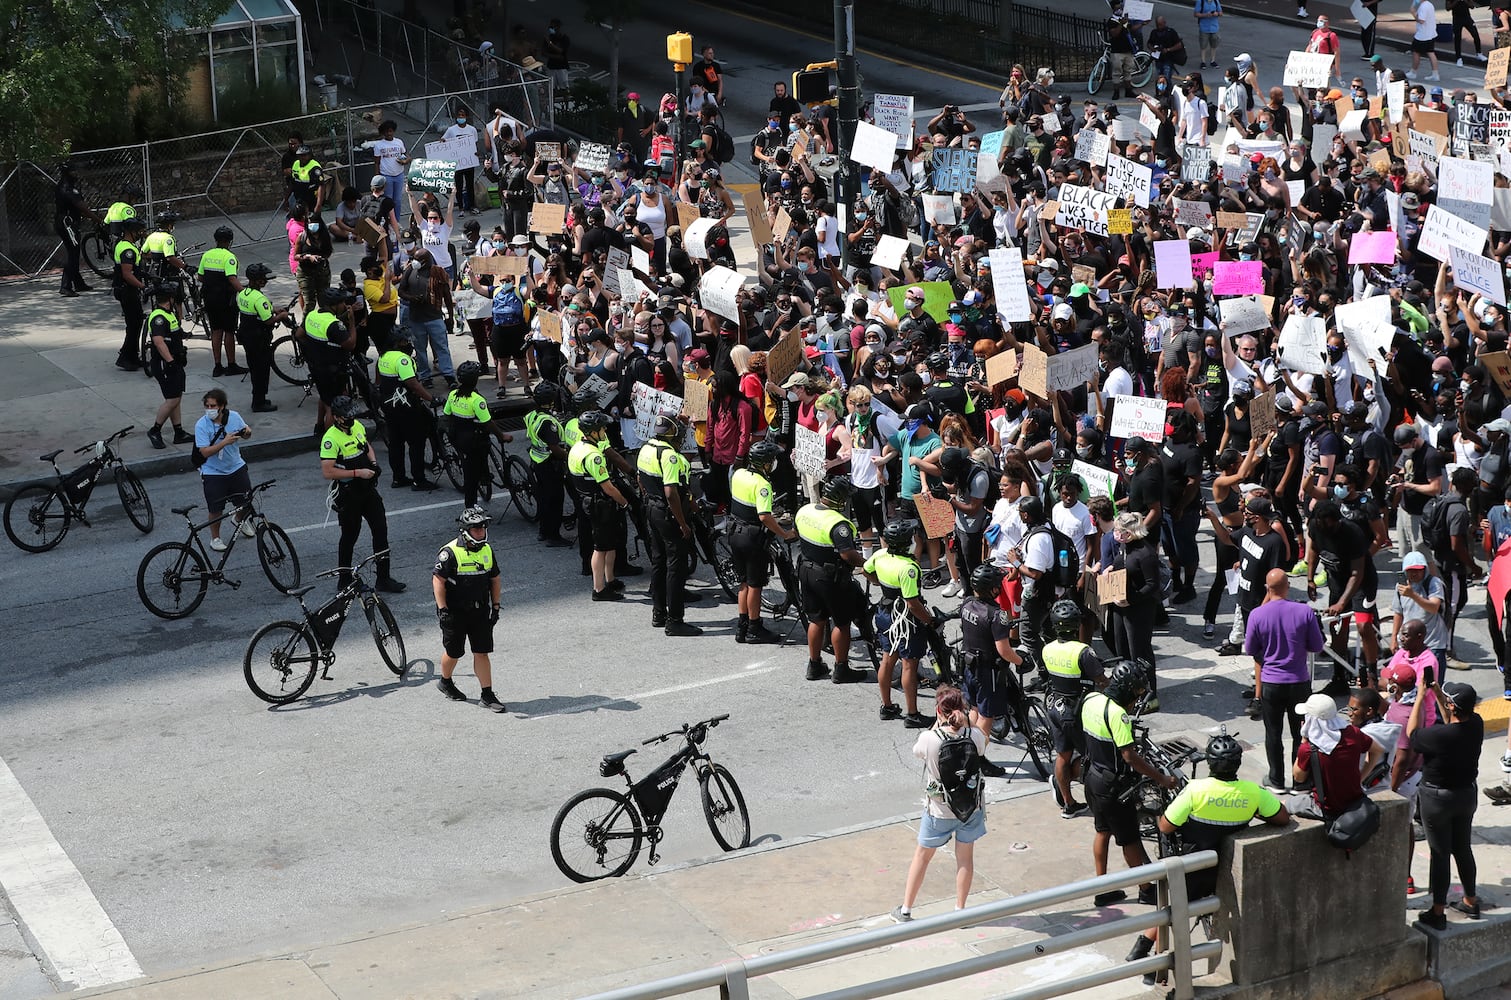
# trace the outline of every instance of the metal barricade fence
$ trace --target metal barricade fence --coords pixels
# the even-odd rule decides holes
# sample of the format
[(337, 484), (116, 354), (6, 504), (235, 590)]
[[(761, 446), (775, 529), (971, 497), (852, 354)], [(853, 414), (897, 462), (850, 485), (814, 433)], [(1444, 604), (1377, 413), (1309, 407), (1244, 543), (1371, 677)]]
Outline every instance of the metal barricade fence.
[(1026, 943), (942, 965), (830, 990), (812, 1000), (868, 1000), (926, 987), (1157, 928), (1169, 941), (1169, 950), (1100, 970), (1028, 986), (1003, 995), (999, 1000), (1045, 1000), (1147, 973), (1168, 972), (1173, 1000), (1191, 1000), (1194, 994), (1192, 962), (1204, 958), (1213, 972), (1224, 948), (1220, 941), (1191, 942), (1191, 921), (1217, 912), (1218, 898), (1187, 899), (1185, 874), (1215, 867), (1219, 857), (1213, 850), (1160, 860), (1148, 865), (893, 926), (869, 930), (776, 953), (727, 961), (724, 965), (594, 995), (586, 1000), (657, 1000), (717, 987), (723, 1000), (748, 1000), (750, 979), (1040, 910), (1113, 889), (1130, 888), (1154, 879), (1159, 885), (1159, 905), (1153, 912), (1106, 921), (1061, 935)]
[[(542, 123), (544, 109), (550, 109), (551, 82), (539, 77), (482, 89), (425, 95), (397, 103), (363, 104), (278, 121), (120, 147), (74, 152), (69, 159), (77, 170), (88, 205), (101, 213), (132, 184), (142, 191), (136, 209), (149, 222), (158, 211), (171, 207), (187, 220), (226, 220), (237, 232), (237, 245), (284, 239), (286, 187), (280, 164), (291, 132), (300, 134), (333, 179), (334, 193), (327, 203), (331, 209), (345, 186), (364, 194), (374, 166), (363, 143), (376, 138), (379, 123), (394, 118), (413, 156), (422, 157), (425, 142), (437, 140), (457, 107), (468, 107), (480, 132), (496, 106), (526, 123)], [(61, 242), (54, 228), (55, 165), (23, 161), (0, 174), (0, 277), (33, 276), (60, 263)], [(405, 114), (407, 107), (430, 109), (423, 115)], [(85, 232), (94, 225), (85, 219)]]

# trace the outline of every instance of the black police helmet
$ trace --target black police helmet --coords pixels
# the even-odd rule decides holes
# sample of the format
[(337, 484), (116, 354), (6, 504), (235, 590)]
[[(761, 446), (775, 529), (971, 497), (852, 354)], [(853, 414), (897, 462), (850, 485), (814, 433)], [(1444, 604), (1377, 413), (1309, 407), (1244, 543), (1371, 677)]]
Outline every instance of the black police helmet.
[(355, 400), (346, 394), (334, 398), (330, 404), (330, 408), (334, 416), (344, 419), (355, 419), (358, 412), (358, 406)]
[(582, 414), (597, 408), (598, 394), (591, 389), (585, 387), (577, 390), (571, 397), (571, 406), (575, 412)]
[(840, 508), (848, 504), (854, 492), (853, 484), (849, 475), (838, 475), (826, 479), (820, 487), (820, 494), (826, 504), (832, 508)]
[(229, 242), (234, 239), (234, 230), (229, 226), (221, 226), (216, 228), (213, 235), (217, 244), (224, 242)]
[(157, 299), (162, 299), (177, 298), (181, 293), (182, 289), (179, 282), (172, 280), (164, 280), (157, 283), (154, 290), (154, 294)]
[(656, 418), (653, 434), (657, 438), (668, 441), (674, 441), (679, 439), (681, 435), (681, 425), (671, 416), (661, 415)]
[(542, 407), (554, 406), (560, 398), (561, 392), (560, 388), (556, 383), (548, 381), (541, 381), (532, 388), (532, 397), (537, 406)]
[(990, 562), (979, 565), (973, 572), (970, 579), (971, 592), (983, 600), (994, 600), (1001, 591), (1003, 576), (1002, 570)]
[(1208, 764), (1210, 775), (1215, 778), (1232, 780), (1237, 777), (1243, 754), (1242, 745), (1226, 732), (1225, 726), (1221, 732), (1209, 739), (1205, 751), (1205, 758)]
[(912, 519), (898, 519), (890, 522), (884, 527), (882, 533), (884, 544), (889, 552), (897, 554), (904, 554), (911, 550), (914, 539), (919, 529), (919, 522)]
[(482, 371), (480, 364), (473, 361), (467, 361), (458, 366), (455, 373), (459, 384), (469, 389), (474, 388), (481, 375)]
[(1061, 599), (1052, 606), (1050, 613), (1050, 629), (1058, 637), (1062, 639), (1074, 638), (1079, 634), (1082, 618), (1081, 608), (1073, 600)]
[(764, 439), (755, 443), (750, 447), (747, 458), (748, 466), (752, 472), (764, 474), (772, 469), (781, 455), (781, 447), (771, 440)]
[(611, 427), (613, 420), (607, 413), (595, 409), (584, 413), (579, 419), (579, 427), (585, 434), (592, 434), (606, 431)]
[(254, 262), (247, 267), (245, 272), (246, 276), (249, 281), (264, 281), (269, 280), (272, 276), (272, 271), (267, 265), (261, 262)]
[(144, 196), (144, 192), (140, 185), (132, 183), (125, 185), (122, 189), (122, 196), (129, 200), (141, 200)]
[(345, 301), (345, 294), (338, 288), (326, 288), (319, 291), (317, 295), (317, 302), (320, 309), (329, 310), (342, 306)]
[(949, 356), (947, 352), (941, 350), (937, 350), (929, 354), (926, 360), (927, 367), (932, 371), (947, 371), (949, 364)]
[(1125, 661), (1114, 668), (1110, 675), (1104, 692), (1108, 698), (1125, 708), (1130, 708), (1148, 688), (1148, 679), (1145, 670), (1138, 661)]
[(158, 226), (168, 225), (178, 221), (181, 217), (179, 213), (172, 209), (164, 209), (156, 214), (154, 220)]

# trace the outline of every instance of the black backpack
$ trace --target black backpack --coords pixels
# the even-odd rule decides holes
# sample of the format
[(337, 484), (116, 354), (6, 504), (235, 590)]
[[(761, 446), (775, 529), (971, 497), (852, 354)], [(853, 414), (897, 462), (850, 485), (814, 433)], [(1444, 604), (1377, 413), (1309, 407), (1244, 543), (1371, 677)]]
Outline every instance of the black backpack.
[(1037, 531), (1048, 532), (1052, 543), (1053, 555), (1051, 566), (1044, 576), (1057, 587), (1073, 588), (1079, 585), (1081, 572), (1080, 557), (1075, 545), (1069, 537), (1049, 523), (1045, 523), (1029, 531), (1030, 536)]
[(719, 164), (726, 164), (732, 162), (736, 155), (736, 147), (732, 136), (722, 128), (715, 127), (715, 131), (711, 134), (712, 144), (711, 155)]
[(1463, 507), (1464, 499), (1456, 494), (1433, 496), (1425, 504), (1421, 517), (1422, 538), (1435, 556), (1442, 556), (1452, 551), (1450, 527), (1450, 506), (1456, 503)]
[(940, 745), (936, 759), (943, 799), (957, 820), (964, 822), (970, 818), (980, 806), (983, 786), (980, 773), (981, 756), (971, 735), (972, 729), (968, 726), (952, 737), (940, 726), (935, 730), (940, 740)]

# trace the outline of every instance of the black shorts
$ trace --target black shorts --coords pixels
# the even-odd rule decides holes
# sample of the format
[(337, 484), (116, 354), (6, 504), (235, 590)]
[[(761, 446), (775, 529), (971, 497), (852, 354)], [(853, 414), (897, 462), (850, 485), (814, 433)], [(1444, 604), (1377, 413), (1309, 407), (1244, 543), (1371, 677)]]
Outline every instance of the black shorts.
[(451, 625), (441, 629), (443, 649), (446, 655), (455, 658), (463, 657), (468, 647), (474, 654), (485, 654), (493, 652), (493, 626), (489, 623), (487, 611), (474, 611), (463, 615), (453, 617)]
[(160, 358), (154, 356), (152, 369), (152, 373), (158, 384), (164, 400), (180, 398), (184, 394), (186, 383), (185, 365), (176, 362), (170, 363), (162, 362)]
[(731, 559), (735, 576), (744, 585), (756, 588), (763, 588), (770, 582), (771, 570), (768, 543), (768, 533), (764, 527), (741, 522), (731, 521), (730, 531)]
[(523, 358), (525, 354), (525, 343), (528, 327), (520, 324), (504, 327), (494, 324), (489, 343), (495, 360), (513, 360)]
[(209, 474), (202, 475), (202, 484), (208, 512), (213, 515), (220, 515), (228, 502), (240, 506), (251, 491), (251, 486), (248, 466), (244, 465), (233, 473), (221, 475)]
[(1011, 666), (1004, 665), (1000, 667), (968, 668), (964, 670), (962, 691), (968, 704), (981, 715), (993, 719), (1004, 718), (1012, 712), (1013, 706), (1010, 683), (1002, 672)]
[(627, 542), (627, 531), (624, 511), (620, 510), (617, 504), (606, 496), (601, 494), (591, 499), (589, 506), (589, 513), (593, 551), (602, 552), (615, 552)]
[(1138, 812), (1133, 802), (1123, 803), (1116, 796), (1116, 779), (1101, 768), (1089, 767), (1086, 773), (1085, 786), (1094, 821), (1094, 830), (1098, 833), (1110, 833), (1115, 843), (1120, 847), (1136, 844), (1140, 841)]
[[(1058, 753), (1081, 749), (1080, 727), (1073, 718), (1079, 698), (1050, 692), (1045, 695), (1046, 715), (1054, 749)], [(1066, 726), (1067, 720), (1071, 721), (1072, 725)]]
[(217, 303), (205, 302), (204, 307), (205, 315), (212, 330), (221, 331), (235, 331), (239, 324), (239, 311), (234, 303)]
[(838, 577), (822, 564), (804, 562), (799, 577), (804, 612), (810, 621), (829, 621), (831, 625), (847, 627), (854, 622), (865, 606), (864, 594), (848, 570)]
[(342, 370), (330, 368), (316, 368), (311, 371), (312, 378), (320, 401), (329, 406), (336, 397), (347, 393), (347, 380), (346, 373)]
[(885, 526), (885, 521), (881, 486), (874, 487), (858, 487), (854, 489), (851, 502), (851, 515), (859, 531), (880, 530)]
[(1411, 45), (1411, 52), (1422, 55), (1429, 55), (1435, 53), (1435, 47), (1436, 37), (1422, 40), (1413, 39)]

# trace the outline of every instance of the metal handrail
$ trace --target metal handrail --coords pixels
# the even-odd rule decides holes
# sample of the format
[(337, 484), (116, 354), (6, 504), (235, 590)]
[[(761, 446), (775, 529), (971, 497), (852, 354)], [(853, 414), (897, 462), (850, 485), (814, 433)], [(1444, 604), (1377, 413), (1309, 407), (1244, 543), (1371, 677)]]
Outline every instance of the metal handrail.
[(1124, 917), (1061, 935), (954, 962), (824, 993), (811, 1000), (869, 1000), (976, 974), (1154, 928), (1168, 929), (1172, 949), (1112, 968), (1027, 987), (1006, 995), (1002, 1000), (1041, 1000), (1151, 972), (1170, 971), (1174, 1000), (1192, 1000), (1192, 961), (1205, 958), (1214, 966), (1223, 949), (1220, 940), (1191, 944), (1191, 920), (1216, 913), (1219, 903), (1214, 896), (1190, 902), (1186, 895), (1185, 875), (1217, 866), (1217, 852), (1201, 851), (1126, 870), (892, 926), (867, 930), (831, 940), (747, 959), (733, 959), (718, 966), (593, 995), (584, 1000), (657, 1000), (715, 987), (726, 1000), (749, 1000), (748, 979), (754, 978), (1042, 909), (1110, 890), (1128, 888), (1153, 880), (1159, 884), (1160, 906), (1148, 914)]

